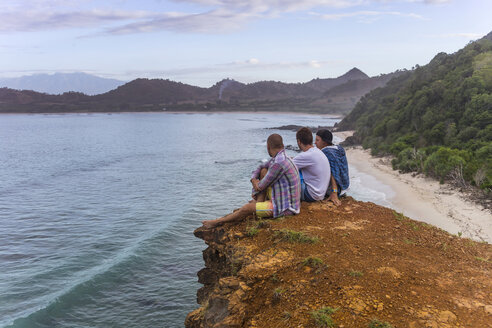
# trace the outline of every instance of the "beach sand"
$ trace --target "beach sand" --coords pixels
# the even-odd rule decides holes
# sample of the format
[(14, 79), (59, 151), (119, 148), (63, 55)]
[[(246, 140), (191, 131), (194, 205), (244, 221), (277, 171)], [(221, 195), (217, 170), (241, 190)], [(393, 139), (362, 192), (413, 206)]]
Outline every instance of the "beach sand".
[[(374, 178), (370, 181), (372, 189), (385, 191), (390, 207), (413, 219), (429, 223), (454, 234), (461, 233), (463, 237), (467, 237), (476, 240), (492, 243), (492, 214), (480, 205), (468, 200), (453, 186), (446, 184), (441, 184), (436, 180), (420, 175), (415, 176), (410, 173), (403, 174), (392, 169), (389, 158), (380, 158), (372, 157), (369, 151), (358, 147), (346, 149), (349, 166), (357, 171)], [(349, 131), (335, 134), (343, 139), (350, 135)], [(389, 188), (393, 192), (388, 192)]]

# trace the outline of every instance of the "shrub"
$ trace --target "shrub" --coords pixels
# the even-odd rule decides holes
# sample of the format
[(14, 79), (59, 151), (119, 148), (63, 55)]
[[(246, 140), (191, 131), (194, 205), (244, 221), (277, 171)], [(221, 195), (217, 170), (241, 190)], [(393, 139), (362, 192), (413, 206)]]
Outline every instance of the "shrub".
[(338, 309), (339, 308), (323, 307), (322, 308), (311, 312), (311, 315), (317, 325), (321, 327), (335, 327), (335, 323), (333, 319), (331, 318), (331, 314), (335, 313)]
[(316, 257), (314, 257), (310, 256), (305, 259), (304, 258), (303, 263), (302, 261), (303, 266), (308, 266), (313, 268), (321, 266), (323, 263), (323, 262), (320, 258)]
[(399, 170), (403, 172), (409, 172), (416, 171), (420, 172), (423, 171), (423, 164), (425, 159), (425, 155), (422, 151), (411, 148), (407, 148), (400, 152), (394, 162), (392, 162), (394, 168)]
[(389, 323), (380, 321), (376, 319), (374, 319), (369, 323), (368, 327), (371, 328), (392, 328), (394, 327), (390, 324)]
[(349, 275), (353, 277), (361, 277), (363, 276), (363, 272), (354, 270), (353, 270), (349, 272)]
[(248, 227), (246, 231), (247, 235), (247, 236), (252, 237), (256, 235), (257, 235), (258, 231), (258, 229), (257, 228), (252, 226), (253, 227)]
[(446, 147), (440, 147), (439, 150), (432, 154), (425, 160), (424, 167), (425, 172), (430, 175), (440, 179), (443, 181), (455, 167), (464, 166), (466, 162), (464, 158), (460, 156), (460, 151), (455, 149), (451, 149)]
[(316, 243), (320, 240), (319, 239), (318, 237), (313, 237), (306, 234), (304, 232), (300, 232), (287, 229), (283, 229), (275, 232), (275, 236), (280, 238), (281, 240), (290, 242), (295, 243)]

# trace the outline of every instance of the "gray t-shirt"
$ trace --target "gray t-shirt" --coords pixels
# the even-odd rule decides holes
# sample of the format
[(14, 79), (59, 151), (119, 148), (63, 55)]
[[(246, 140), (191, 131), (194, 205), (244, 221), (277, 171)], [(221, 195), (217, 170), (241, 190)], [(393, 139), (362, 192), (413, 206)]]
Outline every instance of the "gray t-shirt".
[(305, 184), (310, 195), (316, 200), (320, 200), (324, 199), (326, 192), (328, 188), (331, 176), (330, 164), (324, 153), (316, 147), (312, 147), (306, 151), (299, 154), (292, 160), (302, 172)]

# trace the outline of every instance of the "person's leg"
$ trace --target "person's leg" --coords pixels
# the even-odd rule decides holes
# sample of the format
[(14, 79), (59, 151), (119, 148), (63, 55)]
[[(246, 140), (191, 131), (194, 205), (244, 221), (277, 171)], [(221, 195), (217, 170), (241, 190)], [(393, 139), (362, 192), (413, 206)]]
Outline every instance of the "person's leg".
[(230, 222), (239, 221), (243, 219), (256, 212), (256, 202), (251, 202), (244, 205), (238, 210), (232, 213), (220, 218), (213, 220), (202, 221), (204, 228), (214, 228), (225, 223)]
[[(264, 202), (266, 199), (266, 190), (265, 190), (260, 193), (256, 195), (256, 201), (259, 202)], [(264, 168), (260, 171), (260, 180), (264, 178), (268, 171), (268, 169)]]

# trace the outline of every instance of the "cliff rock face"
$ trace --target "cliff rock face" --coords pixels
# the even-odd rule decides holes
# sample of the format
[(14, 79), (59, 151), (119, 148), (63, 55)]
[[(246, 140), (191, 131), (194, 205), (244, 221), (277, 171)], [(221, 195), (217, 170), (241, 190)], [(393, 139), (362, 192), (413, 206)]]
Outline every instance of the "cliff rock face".
[(197, 229), (194, 234), (205, 241), (209, 247), (203, 252), (205, 267), (198, 274), (199, 282), (204, 285), (197, 293), (199, 308), (187, 315), (185, 327), (336, 327), (391, 327), (492, 327), (492, 246), (451, 235), (435, 227), (409, 219), (395, 211), (369, 203), (358, 202), (346, 197), (339, 208), (327, 202), (303, 203), (301, 215), (277, 220), (250, 220), (234, 225), (228, 225), (211, 230)]

